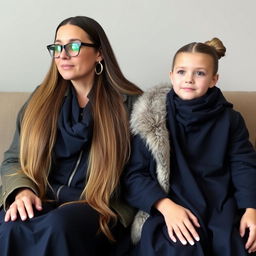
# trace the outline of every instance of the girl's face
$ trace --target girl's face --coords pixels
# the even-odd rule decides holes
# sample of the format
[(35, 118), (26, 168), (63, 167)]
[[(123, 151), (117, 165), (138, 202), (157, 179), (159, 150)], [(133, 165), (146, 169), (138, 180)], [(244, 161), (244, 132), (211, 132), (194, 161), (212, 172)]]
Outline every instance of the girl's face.
[(209, 88), (214, 87), (218, 79), (218, 75), (213, 73), (213, 60), (211, 56), (207, 54), (201, 53), (194, 53), (180, 52), (176, 57), (173, 69), (170, 73), (170, 78), (175, 92), (181, 99), (186, 100), (191, 100), (202, 96), (206, 93)]
[[(96, 62), (101, 61), (102, 59), (100, 52), (93, 47), (81, 46), (78, 56), (72, 57), (67, 55), (64, 49), (62, 51), (59, 58), (54, 59), (58, 69), (58, 70), (62, 77), (66, 80), (71, 80), (73, 84), (78, 83), (86, 85), (88, 84), (92, 84), (95, 76), (95, 70), (94, 72)], [(64, 45), (73, 42), (93, 43), (89, 38), (88, 34), (84, 30), (77, 26), (69, 24), (60, 27), (57, 32), (55, 42), (55, 44), (59, 44)]]

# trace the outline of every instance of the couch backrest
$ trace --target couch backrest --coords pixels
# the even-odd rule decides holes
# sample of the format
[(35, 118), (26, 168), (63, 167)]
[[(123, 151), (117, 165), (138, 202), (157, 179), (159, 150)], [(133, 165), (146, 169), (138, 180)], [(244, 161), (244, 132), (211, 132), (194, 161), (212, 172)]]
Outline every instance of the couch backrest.
[[(16, 117), (19, 110), (24, 103), (29, 97), (30, 93), (10, 92), (0, 92), (0, 162), (2, 162), (3, 157), (3, 153), (7, 150), (11, 142), (14, 133)], [(247, 125), (250, 135), (250, 140), (255, 147), (256, 137), (256, 92), (224, 92), (225, 97), (234, 104), (234, 108), (240, 112), (243, 116)]]
[(26, 92), (0, 92), (0, 162), (1, 164), (3, 158), (3, 154), (9, 147), (13, 137), (15, 129), (16, 119), (18, 112), (21, 107), (29, 97), (30, 93)]
[(246, 123), (249, 132), (250, 140), (254, 147), (256, 147), (256, 92), (246, 92), (242, 91), (236, 92), (226, 91), (228, 92), (224, 92), (226, 99), (232, 103), (233, 103), (234, 107), (235, 110), (239, 111), (242, 115)]

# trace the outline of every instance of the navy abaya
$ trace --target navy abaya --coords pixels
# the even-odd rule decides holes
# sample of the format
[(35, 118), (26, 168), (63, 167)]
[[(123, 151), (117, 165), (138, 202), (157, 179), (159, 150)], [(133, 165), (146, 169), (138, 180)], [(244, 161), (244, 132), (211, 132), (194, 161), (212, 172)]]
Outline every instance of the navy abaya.
[[(218, 88), (212, 88), (203, 96), (199, 98), (185, 101), (178, 98), (172, 89), (167, 95), (166, 105), (167, 113), (167, 127), (169, 131), (171, 151), (170, 186), (170, 191), (167, 195), (161, 188), (156, 177), (156, 163), (153, 155), (148, 148), (144, 140), (138, 134), (133, 138), (132, 154), (124, 179), (127, 201), (132, 205), (151, 214), (143, 226), (140, 242), (135, 246), (134, 255), (155, 256), (243, 256), (249, 255), (245, 248), (245, 239), (240, 238), (239, 229), (240, 220), (245, 208), (256, 208), (256, 154), (248, 139), (248, 133), (241, 115), (232, 109), (232, 105), (227, 102)], [(201, 227), (197, 229), (201, 239), (192, 246), (188, 244), (184, 246), (179, 241), (175, 243), (169, 238), (163, 216), (153, 206), (159, 199), (168, 197), (176, 203), (190, 210), (198, 219)]]
[[(93, 129), (93, 125), (91, 105), (90, 100), (84, 109), (80, 109), (75, 94), (74, 88), (71, 86), (70, 92), (65, 99), (59, 115), (56, 143), (54, 147), (52, 166), (49, 177), (49, 185), (47, 193), (47, 202), (43, 204), (43, 211), (35, 211), (35, 217), (25, 221), (18, 220), (14, 221), (4, 222), (5, 210), (0, 210), (0, 256), (79, 256), (86, 255), (90, 256), (103, 255), (116, 255), (116, 244), (110, 242), (104, 234), (100, 231), (99, 222), (99, 216), (98, 212), (85, 203), (79, 203), (61, 204), (79, 200), (81, 194), (85, 186), (86, 180), (86, 173), (88, 165), (88, 157), (91, 144)], [(111, 228), (114, 236), (119, 240), (125, 233), (124, 229), (119, 223)], [(129, 240), (120, 242), (123, 247), (118, 249), (119, 255), (126, 252), (126, 246), (129, 246)]]

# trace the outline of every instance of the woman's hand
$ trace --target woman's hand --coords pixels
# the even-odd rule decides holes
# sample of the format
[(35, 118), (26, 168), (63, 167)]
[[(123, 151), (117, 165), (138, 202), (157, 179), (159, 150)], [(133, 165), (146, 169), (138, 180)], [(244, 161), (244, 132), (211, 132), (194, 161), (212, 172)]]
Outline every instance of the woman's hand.
[(256, 251), (256, 209), (251, 208), (247, 208), (244, 214), (241, 219), (240, 224), (240, 233), (241, 237), (243, 237), (247, 228), (249, 229), (249, 234), (245, 247), (248, 251), (249, 253), (254, 252)]
[(188, 241), (190, 245), (194, 245), (194, 240), (199, 241), (199, 236), (196, 231), (194, 226), (201, 227), (195, 215), (189, 210), (175, 203), (167, 198), (165, 198), (158, 201), (155, 205), (156, 209), (157, 209), (163, 214), (167, 227), (169, 236), (173, 242), (176, 242), (175, 234), (180, 241), (185, 246)]
[(27, 219), (27, 217), (32, 218), (34, 217), (33, 204), (38, 211), (42, 210), (42, 204), (40, 198), (35, 195), (30, 189), (25, 188), (20, 190), (19, 191), (15, 197), (15, 201), (11, 204), (5, 215), (5, 222), (11, 221), (15, 221), (17, 219), (18, 215), (18, 213), (20, 217), (23, 221)]

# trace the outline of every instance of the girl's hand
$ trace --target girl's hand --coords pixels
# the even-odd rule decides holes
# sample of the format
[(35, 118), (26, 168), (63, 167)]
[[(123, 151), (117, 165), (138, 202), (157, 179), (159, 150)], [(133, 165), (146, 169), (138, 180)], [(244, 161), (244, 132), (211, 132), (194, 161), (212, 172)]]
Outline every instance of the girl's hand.
[(249, 236), (245, 246), (249, 253), (254, 252), (256, 251), (256, 209), (251, 208), (247, 208), (241, 219), (240, 224), (240, 233), (241, 237), (243, 237), (247, 228), (249, 229)]
[(173, 242), (176, 242), (175, 234), (182, 244), (186, 245), (188, 241), (190, 245), (194, 245), (194, 240), (199, 241), (200, 239), (198, 234), (193, 226), (200, 227), (200, 225), (195, 215), (189, 210), (175, 203), (167, 198), (165, 198), (158, 201), (155, 205), (156, 209), (157, 209), (163, 214), (167, 227), (169, 236)]
[(32, 218), (34, 217), (33, 204), (38, 211), (42, 210), (42, 204), (40, 198), (35, 195), (30, 189), (24, 188), (19, 191), (15, 197), (15, 201), (11, 204), (5, 215), (5, 222), (11, 221), (15, 221), (16, 220), (18, 216), (17, 215), (19, 214), (22, 221), (26, 220), (28, 218), (26, 217)]

